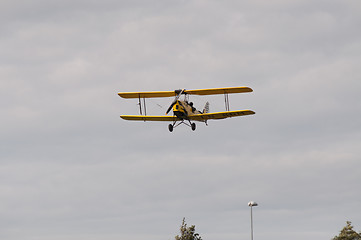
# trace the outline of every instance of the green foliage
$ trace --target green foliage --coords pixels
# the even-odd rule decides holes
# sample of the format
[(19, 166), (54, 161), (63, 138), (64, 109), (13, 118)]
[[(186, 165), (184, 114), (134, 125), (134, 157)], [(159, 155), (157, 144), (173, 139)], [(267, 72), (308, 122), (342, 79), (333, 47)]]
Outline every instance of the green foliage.
[(339, 235), (334, 237), (332, 240), (361, 240), (361, 233), (358, 233), (353, 230), (353, 226), (352, 226), (350, 221), (347, 221), (346, 223), (347, 225), (341, 230)]
[(185, 218), (183, 218), (182, 224), (180, 228), (180, 237), (179, 235), (175, 236), (175, 240), (202, 240), (198, 233), (195, 233), (195, 225), (193, 225), (189, 227), (187, 227), (187, 225), (185, 222)]

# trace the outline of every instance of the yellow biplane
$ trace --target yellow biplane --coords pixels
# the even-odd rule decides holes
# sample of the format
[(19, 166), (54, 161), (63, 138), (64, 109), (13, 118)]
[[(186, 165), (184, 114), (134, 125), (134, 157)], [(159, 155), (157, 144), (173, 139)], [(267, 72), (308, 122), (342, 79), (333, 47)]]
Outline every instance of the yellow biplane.
[[(134, 121), (169, 121), (173, 123), (168, 125), (169, 131), (172, 132), (174, 128), (182, 124), (189, 126), (193, 131), (196, 129), (196, 125), (193, 121), (197, 121), (204, 122), (207, 126), (207, 121), (210, 119), (223, 119), (231, 117), (250, 115), (255, 114), (255, 112), (251, 110), (244, 110), (230, 111), (228, 94), (250, 92), (254, 91), (248, 87), (231, 87), (229, 88), (219, 88), (207, 89), (189, 90), (181, 89), (173, 91), (164, 91), (142, 92), (119, 92), (118, 95), (123, 98), (137, 98), (139, 102), (140, 115), (120, 115), (122, 119)], [(189, 95), (215, 95), (217, 94), (224, 94), (225, 104), (226, 111), (222, 112), (209, 113), (209, 104), (208, 101), (202, 111), (197, 110), (189, 100)], [(166, 115), (172, 110), (173, 112), (173, 116), (152, 116), (146, 114), (146, 105), (145, 98), (162, 98), (164, 97), (174, 97), (174, 100), (166, 111)], [(182, 95), (184, 95), (184, 100), (179, 100)]]

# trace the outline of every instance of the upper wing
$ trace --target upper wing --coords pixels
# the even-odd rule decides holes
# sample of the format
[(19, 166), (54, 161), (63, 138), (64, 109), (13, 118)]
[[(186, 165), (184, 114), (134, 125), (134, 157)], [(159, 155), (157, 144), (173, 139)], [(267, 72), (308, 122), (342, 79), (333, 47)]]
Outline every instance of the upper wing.
[(250, 92), (254, 91), (250, 88), (248, 87), (231, 87), (229, 88), (218, 88), (206, 89), (190, 90), (186, 90), (183, 92), (187, 94), (200, 95), (211, 95), (220, 94), (239, 93)]
[[(228, 88), (217, 88), (207, 89), (189, 90), (185, 90), (184, 89), (183, 94), (199, 95), (209, 95), (222, 94), (239, 93), (250, 92), (254, 91), (251, 88), (247, 87), (232, 87)], [(117, 94), (121, 97), (126, 98), (152, 98), (169, 97), (173, 97), (178, 95), (182, 90), (180, 89), (181, 90), (169, 91), (163, 91), (141, 92), (120, 92)]]
[(168, 97), (172, 97), (177, 95), (175, 91), (155, 91), (151, 92), (120, 92), (117, 94), (121, 97), (126, 98), (151, 98)]
[(205, 121), (211, 119), (221, 119), (233, 117), (249, 115), (255, 114), (255, 112), (251, 110), (239, 110), (235, 111), (230, 111), (222, 112), (208, 113), (192, 115), (188, 116), (190, 120), (201, 121)]
[(136, 121), (173, 121), (177, 120), (177, 117), (175, 116), (154, 116), (136, 115), (121, 115), (120, 117), (123, 119), (127, 120)]

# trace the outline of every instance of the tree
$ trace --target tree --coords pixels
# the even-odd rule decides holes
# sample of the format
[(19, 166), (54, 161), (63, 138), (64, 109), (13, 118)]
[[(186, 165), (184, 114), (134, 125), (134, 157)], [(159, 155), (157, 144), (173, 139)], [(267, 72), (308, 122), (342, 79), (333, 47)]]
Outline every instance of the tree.
[(179, 235), (175, 236), (175, 240), (202, 240), (198, 233), (195, 233), (195, 225), (193, 225), (189, 227), (187, 227), (187, 225), (185, 221), (185, 218), (183, 218), (182, 224), (180, 228), (180, 237)]
[(353, 230), (353, 226), (352, 226), (350, 221), (347, 221), (346, 223), (347, 225), (341, 230), (339, 235), (334, 237), (332, 240), (361, 240), (361, 232), (359, 233)]

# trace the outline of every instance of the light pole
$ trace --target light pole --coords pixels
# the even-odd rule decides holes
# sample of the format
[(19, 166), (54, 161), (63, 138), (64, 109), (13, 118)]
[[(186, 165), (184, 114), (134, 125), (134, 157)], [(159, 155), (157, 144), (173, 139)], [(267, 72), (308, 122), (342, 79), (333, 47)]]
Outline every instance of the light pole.
[(253, 217), (252, 210), (253, 206), (257, 206), (259, 205), (255, 202), (252, 201), (248, 203), (248, 205), (251, 209), (251, 240), (253, 240)]

